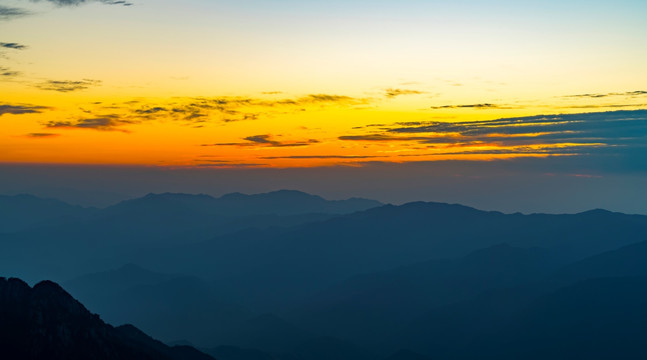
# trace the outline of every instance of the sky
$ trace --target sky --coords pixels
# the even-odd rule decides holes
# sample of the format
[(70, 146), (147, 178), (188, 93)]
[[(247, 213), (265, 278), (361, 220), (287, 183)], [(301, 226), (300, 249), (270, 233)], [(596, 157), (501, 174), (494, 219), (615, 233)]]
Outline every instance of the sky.
[[(218, 193), (237, 187), (255, 192), (290, 187), (341, 197), (362, 194), (394, 203), (418, 199), (469, 203), (495, 209), (565, 211), (605, 206), (623, 211), (647, 213), (647, 198), (640, 189), (647, 183), (647, 42), (647, 1), (430, 1), (414, 0), (278, 1), (150, 0), (0, 0), (0, 172), (4, 172), (3, 193), (53, 188), (48, 182), (60, 174), (56, 188), (83, 188), (97, 171), (114, 180), (109, 192), (136, 195), (145, 188)], [(38, 182), (27, 187), (23, 177), (36, 170)], [(168, 174), (160, 187), (145, 174)], [(93, 192), (103, 191), (106, 185), (92, 182)], [(129, 181), (115, 181), (130, 170)]]

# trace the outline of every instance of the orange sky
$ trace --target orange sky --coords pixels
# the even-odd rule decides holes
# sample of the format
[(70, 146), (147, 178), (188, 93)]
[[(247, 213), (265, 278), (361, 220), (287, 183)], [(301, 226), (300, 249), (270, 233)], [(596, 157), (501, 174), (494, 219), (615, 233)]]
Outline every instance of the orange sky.
[[(374, 161), (399, 162), (454, 159), (487, 160), (519, 157), (574, 156), (609, 145), (609, 139), (578, 136), (580, 128), (528, 119), (501, 124), (476, 121), (549, 114), (570, 114), (647, 108), (647, 95), (642, 86), (647, 83), (646, 49), (635, 45), (645, 38), (645, 6), (634, 2), (591, 2), (587, 11), (549, 1), (526, 19), (531, 3), (495, 1), (486, 10), (476, 1), (458, 6), (410, 1), (394, 7), (386, 2), (349, 1), (323, 9), (314, 3), (280, 1), (283, 11), (255, 1), (213, 3), (195, 0), (187, 2), (137, 1), (130, 6), (110, 5), (97, 1), (66, 7), (55, 1), (28, 2), (10, 1), (0, 7), (0, 106), (0, 163), (124, 164), (217, 167), (307, 167), (340, 164), (355, 166)], [(21, 9), (23, 15), (10, 16), (7, 9)]]

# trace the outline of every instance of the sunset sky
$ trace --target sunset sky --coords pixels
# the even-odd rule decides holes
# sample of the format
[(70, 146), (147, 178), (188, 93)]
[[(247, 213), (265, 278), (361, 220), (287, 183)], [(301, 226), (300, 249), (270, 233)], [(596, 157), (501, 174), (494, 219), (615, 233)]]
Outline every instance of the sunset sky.
[[(575, 176), (603, 176), (621, 171), (646, 172), (647, 148), (647, 2), (640, 0), (590, 1), (487, 1), (359, 0), (331, 1), (105, 0), (0, 0), (0, 162), (6, 165), (28, 164), (97, 165), (224, 169), (257, 168), (371, 167), (376, 165), (460, 161), (466, 168), (478, 162), (541, 158), (548, 164), (584, 161), (589, 165), (565, 171)], [(603, 164), (617, 164), (615, 170)]]

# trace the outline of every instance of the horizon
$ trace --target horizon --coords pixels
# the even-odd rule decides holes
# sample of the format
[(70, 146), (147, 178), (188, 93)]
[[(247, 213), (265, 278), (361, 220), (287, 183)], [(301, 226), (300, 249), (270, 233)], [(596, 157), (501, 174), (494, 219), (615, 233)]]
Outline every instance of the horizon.
[[(626, 213), (600, 208), (592, 208), (576, 212), (556, 212), (552, 213), (540, 212), (524, 212), (520, 211), (506, 212), (493, 209), (485, 209), (459, 203), (431, 201), (417, 200), (399, 203), (381, 202), (379, 200), (355, 196), (338, 198), (327, 198), (316, 194), (294, 189), (277, 189), (264, 192), (253, 193), (233, 192), (229, 192), (218, 195), (206, 193), (166, 192), (153, 192), (117, 200), (113, 203), (101, 206), (89, 206), (66, 201), (62, 199), (53, 197), (44, 197), (27, 193), (5, 194), (0, 194), (0, 196), (17, 197), (23, 196), (32, 197), (44, 200), (53, 200), (60, 201), (69, 205), (78, 206), (86, 208), (106, 209), (119, 204), (149, 197), (164, 196), (173, 196), (177, 195), (195, 197), (208, 197), (217, 200), (233, 195), (242, 195), (246, 197), (254, 197), (259, 195), (295, 193), (309, 197), (313, 197), (321, 199), (325, 201), (342, 201), (361, 200), (374, 201), (380, 204), (375, 207), (390, 206), (400, 207), (418, 203), (438, 205), (459, 206), (468, 208), (484, 212), (498, 212), (507, 215), (521, 214), (524, 215), (574, 215), (599, 211), (629, 215), (642, 215), (647, 216), (647, 214), (631, 213)], [(369, 207), (367, 210), (374, 209)]]
[(418, 200), (462, 203), (472, 206), (510, 212), (574, 212), (597, 207), (632, 213), (647, 213), (647, 195), (642, 191), (647, 178), (647, 75), (644, 49), (636, 45), (647, 39), (645, 3), (633, 0), (580, 2), (481, 1), (465, 0), (455, 3), (409, 0), (397, 3), (360, 0), (326, 2), (282, 0), (209, 1), (5, 0), (0, 6), (0, 170), (3, 193), (28, 192), (86, 204), (107, 204), (113, 194), (120, 199), (152, 191), (206, 192), (215, 195), (233, 191), (256, 192), (289, 187), (334, 198), (358, 195), (396, 204)]

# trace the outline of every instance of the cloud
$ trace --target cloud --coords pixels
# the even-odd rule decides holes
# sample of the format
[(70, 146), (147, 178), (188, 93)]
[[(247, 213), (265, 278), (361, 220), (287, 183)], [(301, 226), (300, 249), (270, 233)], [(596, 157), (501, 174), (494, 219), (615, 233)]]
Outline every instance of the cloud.
[(56, 137), (60, 136), (60, 134), (52, 133), (28, 133), (30, 134), (26, 134), (25, 137), (32, 138), (49, 138)]
[(199, 164), (195, 165), (195, 166), (203, 168), (251, 168), (268, 166), (268, 164), (260, 163), (202, 163), (204, 164)]
[(0, 78), (4, 78), (15, 77), (21, 75), (21, 72), (17, 71), (14, 71), (8, 68), (4, 67), (0, 67)]
[(499, 135), (506, 138), (513, 136), (523, 136), (535, 138), (546, 138), (561, 137), (565, 134), (569, 137), (581, 137), (585, 135), (609, 136), (611, 131), (632, 129), (636, 126), (643, 127), (647, 110), (626, 111), (552, 115), (544, 115), (469, 122), (440, 122), (416, 123), (412, 126), (395, 126), (387, 131), (391, 133), (424, 133), (447, 134), (458, 134), (462, 136), (482, 136), (493, 137)]
[(129, 6), (134, 5), (130, 2), (119, 0), (30, 0), (36, 2), (48, 2), (62, 7), (69, 6), (77, 6), (93, 2), (97, 2), (109, 5), (116, 5)]
[(305, 96), (296, 98), (287, 98), (274, 101), (258, 100), (260, 101), (252, 102), (257, 105), (270, 107), (279, 106), (303, 106), (315, 104), (329, 104), (348, 105), (365, 104), (369, 102), (369, 99), (365, 98), (357, 98), (343, 95), (329, 94), (310, 94)]
[(9, 7), (0, 5), (0, 21), (6, 21), (32, 14), (30, 12), (20, 8)]
[(135, 110), (135, 113), (148, 115), (149, 114), (153, 114), (161, 112), (166, 112), (167, 110), (166, 108), (157, 106), (158, 107), (147, 108), (143, 109), (139, 109)]
[(19, 50), (24, 50), (28, 48), (26, 45), (24, 45), (16, 43), (12, 43), (0, 42), (0, 48), (10, 49)]
[[(225, 123), (257, 120), (262, 118), (304, 111), (311, 109), (319, 110), (328, 106), (352, 106), (367, 103), (370, 99), (352, 97), (343, 95), (327, 94), (310, 94), (304, 96), (291, 98), (273, 99), (237, 96), (185, 98), (175, 98), (169, 102), (144, 105), (140, 102), (131, 102), (123, 103), (118, 107), (129, 113), (129, 117), (143, 120), (154, 120), (162, 117), (178, 121), (183, 121), (191, 123), (203, 123), (209, 121)], [(92, 85), (60, 82), (53, 88), (60, 87), (64, 89)], [(48, 89), (54, 87), (49, 83), (45, 84)]]
[(424, 94), (425, 92), (414, 90), (405, 89), (393, 88), (387, 88), (389, 89), (385, 89), (385, 96), (389, 98), (393, 98), (404, 95), (417, 95)]
[(273, 156), (259, 157), (262, 159), (269, 159), (267, 160), (274, 159), (358, 159), (377, 158), (382, 156), (362, 155), (292, 155), (290, 156)]
[(284, 142), (276, 140), (269, 134), (265, 134), (261, 135), (256, 135), (250, 136), (243, 138), (244, 142), (228, 143), (204, 144), (201, 146), (229, 146), (252, 147), (295, 147), (308, 146), (314, 144), (319, 143), (319, 141), (315, 139), (310, 139), (305, 141), (289, 142)]
[(61, 92), (71, 92), (83, 90), (87, 89), (94, 86), (98, 86), (102, 83), (100, 80), (85, 79), (78, 81), (73, 81), (65, 80), (61, 81), (57, 80), (50, 80), (43, 83), (37, 84), (34, 86), (42, 90), (54, 91)]
[(44, 110), (48, 108), (43, 106), (27, 105), (10, 105), (4, 104), (6, 105), (0, 105), (0, 116), (7, 114), (19, 115), (22, 114), (40, 113)]
[(424, 136), (396, 136), (385, 134), (366, 134), (364, 135), (346, 135), (337, 137), (339, 140), (356, 141), (382, 142), (399, 141), (425, 141), (431, 138), (430, 137)]
[(307, 103), (310, 102), (314, 103), (321, 102), (326, 102), (343, 103), (354, 102), (358, 100), (348, 96), (339, 95), (319, 94), (311, 94), (307, 96), (299, 99), (297, 102)]
[(488, 103), (480, 103), (482, 104), (478, 104), (456, 105), (448, 105), (436, 106), (432, 106), (431, 109), (455, 109), (462, 108), (485, 109), (513, 109), (510, 107), (504, 106)]
[(73, 122), (71, 121), (51, 121), (45, 124), (46, 128), (80, 129), (87, 129), (103, 131), (114, 131), (129, 132), (121, 128), (121, 126), (133, 124), (137, 122), (121, 119), (116, 115), (106, 115), (106, 116), (94, 118), (82, 119)]
[(586, 153), (627, 154), (632, 153), (647, 157), (647, 110), (550, 115), (544, 115), (469, 122), (420, 122), (398, 123), (382, 128), (380, 133), (340, 136), (339, 140), (380, 142), (413, 141), (435, 151), (425, 155), (490, 154), (525, 153), (530, 154), (579, 154)]
[(615, 96), (627, 96), (625, 97), (642, 96), (647, 95), (647, 91), (639, 90), (637, 91), (620, 92), (616, 92), (597, 94), (590, 93), (586, 94), (582, 94), (570, 95), (562, 96), (565, 98), (599, 98)]
[(638, 107), (638, 108), (647, 106), (647, 103), (631, 104), (612, 104), (606, 103), (608, 104), (596, 104), (594, 105), (590, 104), (586, 105), (566, 106), (560, 108), (569, 109), (590, 109), (613, 108), (625, 108)]

